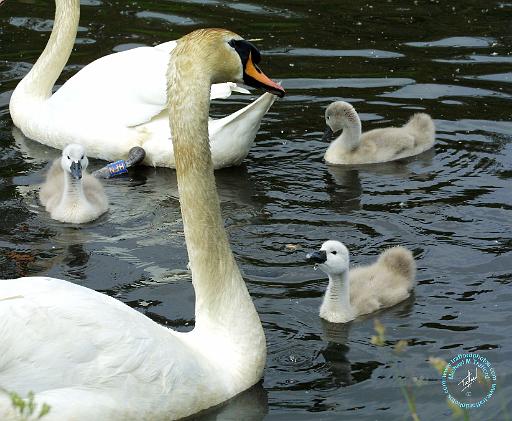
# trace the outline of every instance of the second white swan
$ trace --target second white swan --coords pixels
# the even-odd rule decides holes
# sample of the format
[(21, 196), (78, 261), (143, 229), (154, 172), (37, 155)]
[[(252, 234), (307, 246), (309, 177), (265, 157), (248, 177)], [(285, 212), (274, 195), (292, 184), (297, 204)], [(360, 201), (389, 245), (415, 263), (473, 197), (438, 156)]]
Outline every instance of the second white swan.
[[(175, 168), (175, 160), (168, 120), (166, 86), (166, 73), (169, 55), (176, 45), (176, 41), (171, 41), (152, 47), (141, 47), (105, 56), (84, 67), (53, 94), (52, 89), (71, 53), (77, 32), (80, 10), (80, 0), (56, 0), (56, 10), (53, 30), (44, 50), (30, 71), (16, 87), (10, 101), (10, 112), (14, 123), (28, 138), (61, 150), (69, 143), (78, 143), (85, 147), (89, 156), (109, 161), (126, 158), (129, 150), (135, 146), (141, 146), (146, 152), (145, 165)], [(224, 118), (208, 121), (214, 167), (218, 168), (239, 165), (248, 154), (264, 116), (277, 96), (266, 93), (247, 106)], [(227, 98), (233, 91), (250, 93), (232, 83), (223, 83), (212, 86), (211, 98)]]

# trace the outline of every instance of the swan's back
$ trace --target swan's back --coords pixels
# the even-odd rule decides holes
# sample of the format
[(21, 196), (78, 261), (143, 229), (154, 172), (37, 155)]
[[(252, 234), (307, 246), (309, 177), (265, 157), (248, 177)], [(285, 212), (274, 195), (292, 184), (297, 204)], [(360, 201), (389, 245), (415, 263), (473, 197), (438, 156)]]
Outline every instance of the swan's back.
[(416, 265), (411, 252), (407, 249), (401, 246), (397, 246), (389, 249), (382, 253), (376, 262), (370, 265), (351, 269), (349, 273), (350, 281), (350, 289), (351, 303), (354, 310), (357, 315), (370, 313), (379, 309), (392, 306), (402, 301), (408, 297), (412, 289), (416, 271)]
[(353, 152), (348, 152), (347, 156), (352, 158), (355, 163), (374, 163), (390, 161), (404, 157), (405, 154), (411, 153), (414, 146), (414, 137), (406, 130), (402, 128), (392, 127), (382, 128), (372, 130), (361, 135), (361, 139), (360, 146)]
[[(48, 102), (49, 107), (56, 110), (70, 110), (74, 115), (87, 116), (87, 122), (102, 120), (107, 116), (111, 124), (132, 127), (146, 122), (163, 110), (166, 105), (166, 71), (170, 53), (176, 45), (175, 40), (152, 47), (140, 47), (104, 56), (90, 63), (74, 75), (58, 90), (51, 97)], [(106, 148), (110, 145), (102, 145)]]
[(373, 151), (375, 161), (385, 161), (403, 158), (421, 153), (429, 149), (434, 145), (435, 139), (435, 127), (432, 119), (428, 114), (422, 113), (417, 113), (411, 117), (407, 124), (401, 127), (394, 127), (375, 129), (362, 134), (361, 139), (361, 147), (365, 146)]
[[(205, 398), (201, 394), (223, 393), (225, 389), (221, 373), (214, 373), (207, 360), (191, 350), (180, 336), (109, 296), (62, 280), (43, 277), (13, 279), (0, 281), (0, 336), (6, 345), (0, 354), (0, 384), (24, 396), (30, 391), (36, 393), (36, 402), (45, 402), (52, 406), (48, 420), (71, 420), (78, 416), (82, 420), (98, 416), (101, 420), (120, 419), (151, 419), (153, 413), (163, 414), (169, 407), (168, 420), (187, 413), (181, 402), (195, 404), (192, 399), (195, 395), (198, 402)], [(218, 377), (217, 392), (202, 383), (202, 378)], [(4, 420), (11, 404), (0, 400), (0, 419)], [(136, 399), (138, 407), (132, 407), (132, 396), (152, 397), (146, 400)], [(125, 412), (133, 418), (124, 418)]]

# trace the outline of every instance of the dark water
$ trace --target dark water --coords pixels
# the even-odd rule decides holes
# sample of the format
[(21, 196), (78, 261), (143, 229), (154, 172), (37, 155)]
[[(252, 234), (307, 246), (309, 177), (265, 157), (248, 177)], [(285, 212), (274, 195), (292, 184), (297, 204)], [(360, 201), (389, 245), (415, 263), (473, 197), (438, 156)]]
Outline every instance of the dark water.
[[(264, 38), (258, 43), (264, 54), (262, 68), (285, 86), (289, 95), (276, 103), (264, 120), (256, 144), (242, 167), (217, 172), (217, 182), (232, 246), (264, 325), (269, 345), (264, 383), (205, 416), (209, 419), (319, 419), (398, 420), (410, 418), (400, 385), (413, 383), (420, 420), (431, 420), (450, 416), (437, 374), (426, 361), (429, 355), (449, 359), (461, 352), (476, 351), (491, 361), (498, 375), (498, 387), (489, 404), (470, 413), (474, 420), (511, 420), (512, 384), (511, 346), (512, 198), (512, 101), (512, 3), (498, 1), (388, 1), (358, 2), (270, 0), (251, 3), (212, 0), (119, 2), (84, 0), (76, 48), (59, 83), (97, 57), (134, 46), (154, 44), (176, 38), (200, 26), (228, 27), (248, 38)], [(27, 141), (12, 131), (7, 102), (14, 87), (37, 58), (50, 34), (54, 7), (51, 1), (9, 0), (0, 9), (0, 270), (2, 278), (45, 274), (66, 279), (108, 293), (162, 323), (184, 331), (193, 326), (193, 292), (189, 279), (174, 171), (146, 168), (131, 177), (108, 182), (106, 189), (113, 205), (107, 216), (80, 228), (56, 223), (38, 206), (36, 195), (47, 161), (58, 153)], [(394, 308), (339, 326), (320, 322), (317, 310), (326, 284), (323, 276), (304, 263), (304, 253), (330, 238), (343, 240), (353, 252), (353, 263), (369, 263), (383, 248), (400, 243), (412, 249), (418, 261), (418, 283), (413, 297)], [(435, 149), (416, 158), (380, 165), (346, 168), (327, 167), (321, 160), (326, 146), (321, 141), (324, 108), (335, 98), (354, 102), (366, 129), (404, 123), (410, 114), (420, 109), (433, 115), (438, 129)], [(380, 349), (370, 344), (375, 317), (387, 326), (388, 345)], [(214, 105), (213, 114), (221, 115), (250, 101), (240, 96)], [(390, 348), (397, 339), (409, 339), (409, 349), (397, 357)]]

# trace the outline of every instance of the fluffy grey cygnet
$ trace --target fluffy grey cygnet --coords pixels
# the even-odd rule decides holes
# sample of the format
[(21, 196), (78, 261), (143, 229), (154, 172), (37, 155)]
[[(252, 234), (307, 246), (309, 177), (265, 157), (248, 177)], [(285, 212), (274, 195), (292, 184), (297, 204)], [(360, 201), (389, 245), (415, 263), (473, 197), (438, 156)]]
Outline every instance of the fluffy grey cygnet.
[(102, 185), (96, 178), (85, 172), (88, 165), (88, 160), (83, 147), (77, 144), (70, 144), (62, 151), (62, 156), (53, 163), (41, 188), (39, 196), (42, 203), (53, 219), (63, 222), (79, 224), (89, 222), (97, 218), (108, 210), (108, 200)]
[(357, 267), (349, 271), (349, 252), (345, 245), (337, 241), (330, 240), (323, 243), (320, 250), (309, 254), (306, 257), (309, 262), (315, 263), (329, 278), (329, 283), (320, 310), (320, 317), (334, 323), (346, 323), (361, 315), (371, 313), (382, 308), (390, 307), (408, 298), (413, 287), (416, 271), (416, 265), (411, 252), (406, 248), (399, 246), (393, 247), (380, 254), (376, 262), (370, 265)]
[(325, 112), (326, 128), (323, 139), (328, 140), (334, 137), (324, 156), (325, 161), (330, 164), (366, 164), (386, 162), (416, 155), (428, 150), (435, 144), (435, 128), (433, 120), (427, 113), (415, 113), (403, 127), (392, 127), (375, 129), (361, 134), (361, 124), (358, 114), (351, 104), (341, 101), (336, 101), (329, 105)]

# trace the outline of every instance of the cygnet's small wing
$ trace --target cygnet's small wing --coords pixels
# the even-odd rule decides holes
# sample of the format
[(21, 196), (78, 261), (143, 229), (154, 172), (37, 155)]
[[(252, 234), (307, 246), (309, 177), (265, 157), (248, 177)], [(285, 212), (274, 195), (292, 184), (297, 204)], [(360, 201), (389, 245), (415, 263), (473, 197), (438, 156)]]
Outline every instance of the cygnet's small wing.
[(42, 204), (49, 212), (57, 204), (61, 197), (64, 189), (63, 170), (60, 163), (60, 157), (54, 161), (49, 170), (46, 176), (46, 180), (42, 185), (39, 193), (39, 197)]
[(98, 215), (103, 213), (107, 211), (109, 206), (108, 203), (108, 199), (104, 190), (103, 186), (99, 180), (93, 176), (89, 174), (84, 174), (82, 181), (83, 185), (84, 193), (88, 201), (98, 213)]
[(407, 249), (401, 246), (397, 246), (384, 251), (379, 257), (376, 262), (372, 264), (351, 269), (349, 274), (350, 278), (350, 283), (351, 303), (356, 314), (368, 314), (383, 308), (390, 307), (408, 298), (413, 287), (416, 271), (416, 264), (411, 252)]
[(423, 113), (415, 113), (410, 119), (407, 124), (403, 126), (415, 139), (415, 145), (418, 149), (418, 153), (428, 150), (435, 144), (435, 125), (430, 115)]
[(401, 246), (396, 246), (385, 251), (379, 256), (378, 263), (386, 267), (391, 273), (396, 274), (397, 277), (403, 277), (406, 281), (407, 287), (411, 289), (416, 273), (416, 264), (412, 253), (407, 249)]
[(357, 152), (369, 163), (387, 162), (396, 159), (402, 158), (407, 156), (414, 155), (415, 143), (415, 138), (410, 132), (402, 127), (390, 127), (386, 128), (379, 128), (363, 133), (361, 137), (361, 144)]

